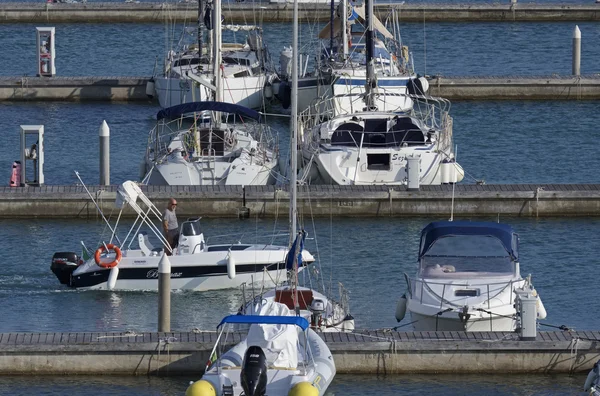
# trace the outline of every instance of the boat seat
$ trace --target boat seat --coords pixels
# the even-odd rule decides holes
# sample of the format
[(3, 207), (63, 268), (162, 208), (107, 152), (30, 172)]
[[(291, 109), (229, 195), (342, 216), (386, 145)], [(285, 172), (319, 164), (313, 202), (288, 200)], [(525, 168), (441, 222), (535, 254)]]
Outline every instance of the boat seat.
[(158, 253), (163, 251), (163, 249), (161, 248), (154, 248), (154, 246), (150, 243), (147, 232), (140, 232), (138, 235), (138, 242), (140, 249), (145, 256), (150, 256), (154, 255), (151, 253)]

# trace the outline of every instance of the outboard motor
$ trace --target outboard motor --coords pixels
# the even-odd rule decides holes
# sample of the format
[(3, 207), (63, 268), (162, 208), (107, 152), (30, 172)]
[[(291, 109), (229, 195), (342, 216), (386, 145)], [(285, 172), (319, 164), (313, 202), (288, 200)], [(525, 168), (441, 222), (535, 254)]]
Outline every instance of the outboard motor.
[(267, 376), (267, 364), (266, 357), (262, 349), (258, 346), (250, 346), (245, 353), (242, 366), (241, 375), (241, 383), (245, 396), (263, 396), (266, 394)]
[(71, 275), (72, 273), (82, 262), (76, 253), (70, 252), (57, 252), (52, 256), (51, 270), (56, 276), (59, 280), (61, 284), (65, 284), (70, 285)]

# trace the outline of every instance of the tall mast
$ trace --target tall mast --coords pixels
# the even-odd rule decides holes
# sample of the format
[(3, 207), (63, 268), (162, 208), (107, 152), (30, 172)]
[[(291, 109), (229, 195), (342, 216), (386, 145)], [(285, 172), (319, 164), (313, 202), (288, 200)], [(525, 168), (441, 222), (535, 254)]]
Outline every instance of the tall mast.
[(377, 85), (374, 69), (374, 41), (373, 4), (374, 0), (366, 0), (367, 10), (366, 17), (367, 21), (366, 44), (366, 63), (367, 73), (365, 87), (365, 103), (368, 111), (376, 110), (375, 109), (373, 92)]
[(214, 15), (213, 22), (213, 54), (214, 68), (213, 72), (215, 80), (215, 101), (220, 102), (222, 101), (222, 89), (221, 84), (222, 80), (221, 61), (221, 38), (222, 34), (221, 25), (221, 0), (213, 0), (213, 7), (214, 5), (213, 14)]
[(344, 62), (347, 59), (349, 51), (348, 35), (347, 34), (348, 19), (347, 15), (348, 1), (346, 0), (341, 0), (342, 15), (341, 16), (342, 36), (343, 54), (343, 58)]
[(290, 165), (290, 237), (292, 240), (296, 238), (297, 202), (297, 158), (298, 136), (298, 107), (297, 103), (298, 85), (298, 9), (297, 0), (294, 1), (293, 22), (292, 62), (292, 76), (291, 99), (291, 113), (290, 128), (291, 132)]

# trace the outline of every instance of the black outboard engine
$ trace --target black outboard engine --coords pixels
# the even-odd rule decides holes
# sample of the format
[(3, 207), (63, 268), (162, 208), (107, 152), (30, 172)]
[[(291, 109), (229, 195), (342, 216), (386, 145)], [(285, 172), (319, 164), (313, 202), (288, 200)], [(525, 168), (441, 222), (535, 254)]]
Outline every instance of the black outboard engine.
[(250, 346), (245, 353), (242, 366), (241, 377), (241, 383), (245, 396), (263, 396), (266, 394), (267, 378), (267, 363), (265, 355), (262, 349), (258, 346)]
[(70, 285), (71, 275), (74, 270), (81, 264), (81, 261), (77, 254), (72, 252), (56, 252), (53, 256), (51, 266), (51, 270), (56, 276), (59, 280), (61, 284), (65, 284)]

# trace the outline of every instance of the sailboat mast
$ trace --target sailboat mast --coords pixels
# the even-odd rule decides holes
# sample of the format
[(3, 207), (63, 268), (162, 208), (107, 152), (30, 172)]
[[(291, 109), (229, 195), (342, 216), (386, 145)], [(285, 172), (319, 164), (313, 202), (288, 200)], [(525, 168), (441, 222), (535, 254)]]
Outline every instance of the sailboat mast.
[(374, 0), (366, 0), (367, 10), (366, 17), (367, 21), (366, 44), (366, 68), (367, 73), (365, 87), (365, 101), (368, 111), (374, 110), (373, 95), (373, 91), (377, 84), (374, 69), (374, 19), (373, 17), (374, 13), (373, 4)]
[(215, 101), (222, 102), (222, 89), (221, 84), (222, 80), (221, 61), (221, 50), (222, 46), (221, 41), (222, 32), (221, 23), (221, 0), (213, 0), (213, 7), (214, 5), (213, 14), (214, 15), (213, 22), (213, 54), (214, 68), (213, 72), (215, 80), (214, 84), (216, 88), (215, 91)]
[(296, 237), (297, 224), (296, 226), (297, 216), (297, 165), (298, 161), (297, 157), (298, 139), (298, 103), (297, 101), (298, 93), (298, 7), (297, 0), (294, 1), (293, 22), (292, 62), (292, 76), (291, 99), (291, 113), (290, 128), (291, 132), (290, 155), (290, 238), (293, 241)]

